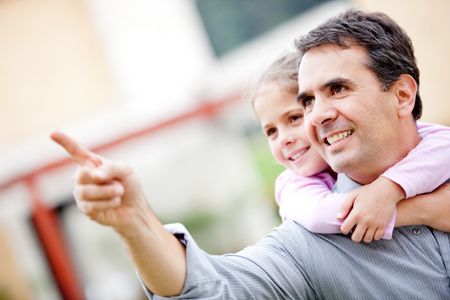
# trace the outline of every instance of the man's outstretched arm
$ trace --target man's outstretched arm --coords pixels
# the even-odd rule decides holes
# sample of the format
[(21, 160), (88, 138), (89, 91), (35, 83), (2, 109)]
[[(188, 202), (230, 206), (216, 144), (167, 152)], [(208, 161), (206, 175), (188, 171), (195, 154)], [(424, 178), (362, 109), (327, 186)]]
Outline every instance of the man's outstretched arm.
[(77, 205), (81, 211), (96, 222), (113, 228), (125, 243), (143, 282), (149, 290), (148, 298), (168, 299), (164, 296), (175, 296), (171, 299), (295, 299), (310, 299), (317, 298), (303, 269), (303, 262), (296, 251), (299, 245), (309, 243), (300, 241), (304, 238), (303, 234), (310, 237), (313, 235), (292, 222), (288, 222), (264, 238), (255, 245), (247, 247), (238, 253), (219, 256), (207, 254), (198, 247), (188, 232), (179, 225), (172, 226), (173, 232), (180, 238), (181, 242), (165, 229), (152, 211), (132, 170), (125, 163), (109, 161), (87, 150), (72, 139), (60, 133), (54, 133), (51, 138), (66, 150), (79, 167), (75, 175), (75, 189), (74, 193)]
[(184, 246), (171, 234), (164, 228), (150, 208), (137, 178), (132, 169), (122, 162), (110, 161), (88, 150), (71, 138), (59, 132), (55, 132), (50, 136), (54, 141), (64, 148), (78, 166), (74, 179), (75, 188), (74, 195), (78, 208), (86, 215), (94, 221), (100, 224), (112, 227), (126, 244), (126, 248), (133, 259), (136, 267), (144, 283), (153, 293), (163, 296), (171, 296), (180, 294), (184, 286), (186, 275), (186, 256)]

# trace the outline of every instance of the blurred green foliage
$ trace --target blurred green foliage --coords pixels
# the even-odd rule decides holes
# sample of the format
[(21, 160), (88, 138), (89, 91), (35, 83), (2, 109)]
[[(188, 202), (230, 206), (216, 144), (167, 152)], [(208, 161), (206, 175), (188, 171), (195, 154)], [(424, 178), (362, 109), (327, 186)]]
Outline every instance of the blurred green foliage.
[(255, 167), (263, 182), (264, 189), (268, 199), (272, 199), (271, 204), (273, 205), (275, 214), (278, 218), (278, 208), (275, 202), (274, 188), (274, 184), (277, 176), (285, 169), (275, 161), (265, 138), (261, 134), (257, 134), (253, 133), (248, 138), (251, 155)]
[(1, 286), (0, 287), (0, 300), (11, 300), (14, 298), (10, 297), (10, 296), (7, 289), (5, 287)]

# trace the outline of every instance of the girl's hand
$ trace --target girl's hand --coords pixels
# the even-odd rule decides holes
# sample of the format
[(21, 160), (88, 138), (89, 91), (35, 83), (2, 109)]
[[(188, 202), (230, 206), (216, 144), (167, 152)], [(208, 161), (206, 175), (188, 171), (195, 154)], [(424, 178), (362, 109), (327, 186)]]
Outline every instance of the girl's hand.
[(348, 197), (341, 206), (341, 211), (337, 218), (345, 219), (341, 227), (342, 234), (349, 234), (353, 229), (352, 236), (352, 240), (356, 242), (362, 242), (369, 243), (373, 240), (378, 240), (382, 238), (387, 227), (394, 213), (397, 203), (404, 198), (404, 192), (399, 185), (382, 176), (370, 184), (361, 187), (349, 193)]

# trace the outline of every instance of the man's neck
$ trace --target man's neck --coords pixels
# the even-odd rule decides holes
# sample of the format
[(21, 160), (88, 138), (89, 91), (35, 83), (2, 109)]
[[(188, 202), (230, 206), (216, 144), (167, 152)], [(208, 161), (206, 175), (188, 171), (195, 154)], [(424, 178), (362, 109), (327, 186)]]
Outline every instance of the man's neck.
[(340, 193), (347, 193), (361, 186), (361, 185), (354, 181), (349, 177), (342, 173), (337, 174), (337, 179), (334, 187), (334, 191)]
[(368, 184), (372, 182), (385, 172), (388, 169), (406, 157), (410, 151), (416, 147), (420, 141), (415, 120), (411, 119), (406, 120), (402, 120), (398, 131), (403, 134), (398, 134), (397, 138), (390, 143), (392, 145), (387, 145), (391, 151), (385, 156), (380, 158), (378, 162), (372, 166), (360, 166), (352, 172), (346, 172), (346, 174), (352, 181), (362, 185)]

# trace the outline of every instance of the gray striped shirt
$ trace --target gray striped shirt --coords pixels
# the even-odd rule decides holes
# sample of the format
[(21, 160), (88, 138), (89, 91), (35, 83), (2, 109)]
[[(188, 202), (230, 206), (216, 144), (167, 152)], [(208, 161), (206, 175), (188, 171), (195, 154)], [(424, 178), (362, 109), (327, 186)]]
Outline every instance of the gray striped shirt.
[[(184, 227), (180, 224), (168, 225), (168, 230), (180, 236), (187, 249), (187, 276), (182, 295), (170, 299), (351, 299), (450, 299), (450, 235), (424, 226), (412, 226), (395, 229), (392, 240), (380, 240), (369, 244), (355, 243), (347, 236), (336, 234), (323, 235), (311, 233), (293, 221), (287, 221), (257, 243), (237, 253), (218, 256), (208, 254), (200, 249)], [(345, 192), (358, 186), (346, 177), (339, 177), (337, 184), (337, 192)], [(154, 296), (146, 289), (149, 299), (169, 299), (162, 297)]]

